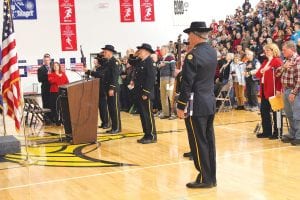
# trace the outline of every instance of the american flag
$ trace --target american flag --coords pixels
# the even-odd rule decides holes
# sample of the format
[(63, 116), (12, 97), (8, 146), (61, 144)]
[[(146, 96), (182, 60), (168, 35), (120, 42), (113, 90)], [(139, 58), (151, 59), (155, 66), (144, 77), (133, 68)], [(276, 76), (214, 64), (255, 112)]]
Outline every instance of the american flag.
[(3, 82), (2, 89), (3, 100), (7, 103), (7, 115), (14, 119), (15, 123), (15, 127), (17, 131), (20, 129), (21, 119), (22, 114), (21, 103), (21, 98), (22, 100), (20, 89), (20, 78), (17, 61), (16, 43), (13, 23), (10, 6), (11, 0), (4, 0), (3, 11), (3, 21), (2, 44), (2, 68), (1, 70), (3, 75), (2, 84)]

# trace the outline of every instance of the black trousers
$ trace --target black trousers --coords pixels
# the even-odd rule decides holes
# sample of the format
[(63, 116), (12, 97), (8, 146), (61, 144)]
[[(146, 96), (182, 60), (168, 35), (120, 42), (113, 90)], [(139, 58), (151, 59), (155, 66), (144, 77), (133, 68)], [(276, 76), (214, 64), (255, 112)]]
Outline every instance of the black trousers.
[[(41, 90), (42, 102), (43, 106), (41, 107), (46, 108), (53, 110), (51, 108), (51, 101), (50, 88), (43, 88), (42, 86)], [(45, 114), (47, 118), (46, 120), (52, 120), (53, 117), (52, 112), (51, 113), (47, 113)]]
[[(276, 112), (273, 112), (270, 105), (269, 100), (264, 97), (264, 93), (263, 86), (261, 88), (262, 97), (261, 98), (261, 105), (260, 109), (261, 115), (261, 120), (262, 124), (263, 134), (267, 136), (271, 136), (272, 134), (277, 135), (278, 135), (277, 120)], [(273, 134), (272, 131), (272, 121), (270, 112), (272, 112), (273, 118)]]
[(257, 93), (257, 82), (252, 80), (246, 80), (246, 92), (249, 106), (251, 107), (255, 107), (258, 106)]
[(150, 99), (149, 98), (145, 100), (144, 101), (141, 97), (137, 99), (137, 103), (138, 109), (140, 116), (141, 121), (144, 134), (144, 138), (148, 139), (152, 139), (156, 138), (156, 130), (154, 117), (152, 111), (152, 103)]
[(128, 111), (132, 105), (132, 104), (129, 97), (129, 90), (127, 86), (125, 85), (127, 84), (121, 84), (120, 87), (120, 105), (121, 109)]
[(195, 168), (200, 172), (196, 180), (199, 183), (216, 183), (216, 156), (215, 143), (214, 126), (213, 128), (214, 115), (202, 116), (204, 117), (193, 116), (187, 117), (185, 120), (186, 127), (187, 129), (189, 142), (191, 150), (193, 157)]
[(155, 95), (154, 93), (153, 109), (162, 110), (161, 100), (160, 93), (160, 88), (159, 84), (155, 84), (154, 91)]
[(57, 107), (58, 103), (57, 101), (58, 97), (58, 92), (51, 92), (50, 95), (50, 105), (51, 113), (50, 120), (51, 118), (52, 122), (56, 122), (55, 123), (59, 121), (59, 114), (58, 116), (59, 110), (58, 110), (59, 108)]
[(119, 97), (118, 92), (116, 92), (115, 91), (114, 96), (108, 96), (107, 99), (109, 113), (111, 120), (112, 126), (112, 130), (120, 130), (121, 132), (121, 123), (120, 114)]
[(109, 123), (108, 107), (107, 102), (107, 96), (104, 94), (100, 94), (99, 97), (99, 105), (98, 105), (100, 116), (101, 121), (102, 125), (108, 125)]

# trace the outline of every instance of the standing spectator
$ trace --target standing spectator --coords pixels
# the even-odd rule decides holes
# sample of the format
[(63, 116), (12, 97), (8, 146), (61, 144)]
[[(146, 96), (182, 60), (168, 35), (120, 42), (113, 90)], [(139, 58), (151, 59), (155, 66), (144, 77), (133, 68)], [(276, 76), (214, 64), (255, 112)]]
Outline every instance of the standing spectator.
[(285, 58), (286, 58), (286, 62), (282, 67), (282, 75), (281, 80), (283, 85), (284, 91), (284, 109), (290, 125), (289, 132), (287, 135), (283, 135), (282, 142), (289, 142), (293, 145), (300, 145), (300, 57), (296, 51), (296, 47), (294, 43), (289, 41), (284, 43), (282, 51)]
[[(39, 68), (37, 73), (38, 77), (38, 80), (41, 84), (41, 92), (43, 108), (47, 108), (49, 109), (51, 108), (50, 101), (50, 85), (48, 79), (48, 75), (51, 71), (50, 62), (51, 64), (51, 59), (50, 54), (46, 53), (43, 57), (43, 65)], [(44, 119), (46, 124), (52, 123), (49, 120), (53, 118), (51, 114), (52, 113), (46, 113), (47, 118)]]
[[(256, 75), (257, 78), (260, 79), (260, 83), (261, 109), (260, 107), (262, 126), (263, 132), (257, 135), (258, 138), (267, 138), (274, 139), (278, 138), (278, 132), (277, 123), (273, 123), (274, 127), (273, 134), (272, 131), (272, 122), (270, 113), (271, 111), (271, 106), (268, 99), (272, 96), (281, 94), (282, 85), (281, 84), (280, 77), (276, 77), (274, 73), (275, 70), (282, 65), (282, 61), (279, 56), (280, 56), (280, 50), (276, 44), (268, 44), (264, 46), (264, 50), (266, 55), (266, 58), (257, 72)], [(276, 112), (273, 112), (273, 121), (276, 122), (277, 120), (276, 116)], [(275, 76), (275, 81), (274, 79)], [(275, 89), (274, 87), (275, 84)]]
[(231, 75), (232, 75), (234, 91), (237, 99), (237, 110), (244, 110), (244, 88), (246, 83), (245, 82), (244, 71), (245, 73), (245, 63), (242, 62), (239, 54), (235, 54), (234, 57), (234, 62), (232, 62), (230, 66), (231, 70)]
[(251, 8), (251, 2), (250, 4), (249, 0), (245, 0), (245, 1), (242, 6), (243, 10), (243, 14), (246, 15), (249, 11)]
[(295, 32), (294, 33), (291, 37), (291, 41), (292, 39), (297, 46), (298, 41), (300, 38), (300, 22), (295, 22), (294, 24), (294, 28)]
[(255, 75), (257, 71), (260, 67), (260, 62), (254, 57), (254, 53), (252, 51), (248, 50), (247, 49), (246, 54), (248, 60), (246, 64), (245, 78), (246, 80), (246, 90), (248, 102), (249, 110), (252, 111), (257, 111), (258, 109), (257, 90), (257, 80), (255, 76)]
[(159, 117), (162, 119), (168, 118), (172, 118), (174, 117), (174, 113), (170, 113), (170, 109), (173, 104), (173, 100), (172, 97), (175, 78), (175, 64), (176, 64), (174, 55), (170, 53), (169, 52), (169, 48), (166, 46), (162, 46), (161, 49), (162, 60), (161, 60), (159, 65), (160, 71), (160, 92), (161, 98), (162, 112)]

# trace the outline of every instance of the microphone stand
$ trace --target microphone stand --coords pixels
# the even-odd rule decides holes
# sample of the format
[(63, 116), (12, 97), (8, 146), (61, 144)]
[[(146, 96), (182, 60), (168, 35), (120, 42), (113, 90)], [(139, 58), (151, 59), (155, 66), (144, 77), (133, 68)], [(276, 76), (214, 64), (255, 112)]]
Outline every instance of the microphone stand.
[(80, 80), (85, 80), (86, 79), (86, 75), (83, 75), (79, 72), (73, 69), (66, 69), (66, 70), (76, 73), (79, 77), (80, 75)]

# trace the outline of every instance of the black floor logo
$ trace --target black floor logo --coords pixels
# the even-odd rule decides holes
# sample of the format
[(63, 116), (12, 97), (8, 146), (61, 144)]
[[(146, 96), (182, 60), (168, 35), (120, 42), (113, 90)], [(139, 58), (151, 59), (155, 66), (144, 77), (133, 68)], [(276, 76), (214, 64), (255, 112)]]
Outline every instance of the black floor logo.
[[(29, 144), (30, 144), (28, 148), (29, 156), (34, 163), (34, 165), (40, 166), (67, 167), (112, 167), (129, 166), (133, 166), (137, 164), (131, 164), (115, 161), (109, 161), (101, 158), (101, 143), (107, 142), (113, 140), (124, 139), (132, 137), (138, 137), (142, 136), (142, 133), (131, 133), (112, 135), (98, 135), (97, 140), (100, 143), (96, 144), (84, 144), (72, 145), (68, 143), (61, 141), (65, 138), (61, 138), (59, 134), (47, 132), (43, 137), (29, 137)], [(26, 156), (25, 146), (22, 146), (21, 153), (15, 154), (9, 154), (2, 158), (0, 161), (20, 163), (25, 160)], [(182, 132), (182, 130), (177, 130), (173, 131), (172, 130), (168, 131), (159, 131), (158, 134), (177, 132)], [(18, 139), (23, 140), (23, 138), (21, 137)]]

